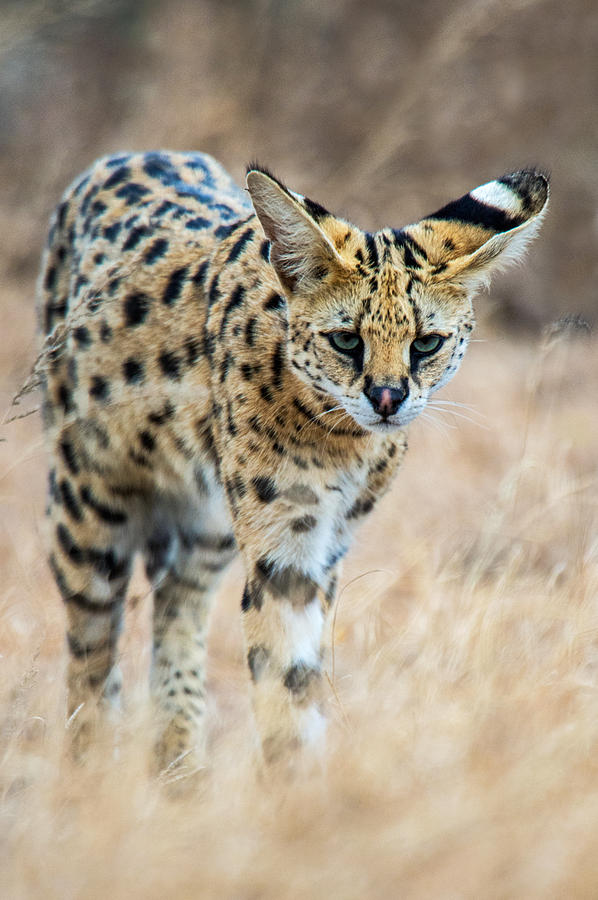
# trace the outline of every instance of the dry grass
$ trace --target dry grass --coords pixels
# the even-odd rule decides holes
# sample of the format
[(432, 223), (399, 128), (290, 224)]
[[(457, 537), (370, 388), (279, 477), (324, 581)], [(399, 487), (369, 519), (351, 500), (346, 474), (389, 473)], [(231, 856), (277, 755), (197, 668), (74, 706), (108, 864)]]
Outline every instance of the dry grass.
[[(220, 595), (211, 634), (212, 765), (200, 786), (173, 801), (146, 774), (143, 704), (147, 656), (148, 603), (143, 578), (137, 577), (124, 649), (130, 712), (122, 727), (116, 760), (107, 744), (97, 748), (86, 769), (74, 769), (62, 757), (64, 721), (62, 609), (43, 558), (43, 458), (38, 423), (33, 417), (11, 424), (0, 449), (2, 594), (0, 598), (1, 716), (0, 884), (2, 896), (12, 898), (248, 898), (528, 898), (595, 897), (598, 892), (598, 865), (594, 853), (598, 814), (596, 749), (598, 745), (598, 553), (595, 461), (598, 454), (596, 344), (582, 339), (517, 344), (492, 337), (473, 346), (462, 371), (445, 395), (473, 405), (472, 422), (444, 415), (445, 425), (416, 422), (407, 461), (392, 493), (366, 526), (347, 566), (336, 619), (334, 669), (330, 668), (330, 740), (324, 767), (283, 783), (258, 778), (252, 763), (253, 741), (238, 617), (242, 573), (233, 571)], [(15, 297), (6, 309), (10, 352), (2, 361), (5, 370), (29, 338)]]

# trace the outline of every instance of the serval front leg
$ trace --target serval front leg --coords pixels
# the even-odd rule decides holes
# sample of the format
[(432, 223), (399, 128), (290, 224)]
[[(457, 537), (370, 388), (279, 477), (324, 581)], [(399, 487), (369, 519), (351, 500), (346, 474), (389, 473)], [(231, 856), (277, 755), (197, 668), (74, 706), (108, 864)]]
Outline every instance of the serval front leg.
[(253, 706), (265, 759), (268, 763), (280, 757), (286, 750), (305, 744), (314, 744), (324, 739), (325, 723), (322, 708), (322, 679), (320, 650), (324, 621), (324, 611), (321, 593), (309, 574), (290, 567), (272, 567), (262, 558), (254, 561), (252, 577), (246, 583), (242, 605), (248, 664), (253, 684)]
[(250, 548), (245, 547), (245, 562), (249, 573), (242, 600), (242, 612), (248, 664), (252, 682), (253, 707), (265, 761), (270, 764), (302, 746), (318, 750), (323, 749), (326, 725), (323, 703), (323, 649), (328, 617), (336, 592), (338, 565), (325, 572), (307, 560), (288, 565), (271, 555), (255, 552), (265, 542), (256, 540)]

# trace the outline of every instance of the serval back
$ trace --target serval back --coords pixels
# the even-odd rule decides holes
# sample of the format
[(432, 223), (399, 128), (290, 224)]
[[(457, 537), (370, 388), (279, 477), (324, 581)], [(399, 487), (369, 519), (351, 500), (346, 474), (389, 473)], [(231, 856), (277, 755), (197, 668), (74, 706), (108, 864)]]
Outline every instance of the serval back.
[(497, 264), (520, 255), (542, 219), (549, 191), (544, 175), (523, 170), (486, 184), (409, 227), (366, 233), (288, 189), (265, 169), (249, 168), (245, 193), (209, 155), (164, 153), (124, 154), (99, 161), (68, 190), (53, 217), (40, 284), (40, 322), (45, 335), (44, 414), (52, 460), (49, 480), (50, 562), (65, 606), (68, 650), (68, 710), (77, 754), (88, 744), (101, 707), (119, 701), (118, 642), (133, 556), (140, 551), (154, 589), (153, 646), (151, 686), (157, 732), (155, 757), (159, 768), (175, 761), (192, 769), (203, 761), (206, 633), (211, 602), (220, 577), (237, 552), (243, 559), (247, 578), (241, 604), (254, 709), (265, 759), (274, 760), (293, 746), (320, 742), (325, 726), (322, 690), (323, 636), (339, 578), (339, 568), (357, 526), (387, 489), (405, 451), (407, 426), (458, 369), (473, 327), (472, 295)]

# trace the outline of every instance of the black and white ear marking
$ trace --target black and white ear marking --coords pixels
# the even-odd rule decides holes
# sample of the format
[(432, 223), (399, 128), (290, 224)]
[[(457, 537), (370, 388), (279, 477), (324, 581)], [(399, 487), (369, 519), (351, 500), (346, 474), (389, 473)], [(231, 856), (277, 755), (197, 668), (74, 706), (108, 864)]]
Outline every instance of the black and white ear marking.
[(548, 196), (548, 180), (544, 175), (527, 170), (522, 170), (483, 185), (447, 205), (427, 218), (433, 220), (441, 220), (476, 226), (498, 234), (520, 226), (541, 213), (545, 206)]
[(435, 263), (434, 277), (441, 281), (452, 280), (461, 281), (474, 288), (487, 281), (496, 269), (521, 258), (527, 245), (537, 232), (546, 213), (549, 191), (548, 176), (533, 170), (520, 170), (478, 187), (405, 230), (421, 239), (430, 259)]
[(332, 242), (318, 223), (329, 215), (323, 207), (288, 190), (267, 171), (250, 168), (247, 174), (247, 186), (257, 216), (271, 245), (270, 259), (284, 288), (290, 293), (300, 289), (309, 290), (335, 269), (344, 268), (344, 264)]

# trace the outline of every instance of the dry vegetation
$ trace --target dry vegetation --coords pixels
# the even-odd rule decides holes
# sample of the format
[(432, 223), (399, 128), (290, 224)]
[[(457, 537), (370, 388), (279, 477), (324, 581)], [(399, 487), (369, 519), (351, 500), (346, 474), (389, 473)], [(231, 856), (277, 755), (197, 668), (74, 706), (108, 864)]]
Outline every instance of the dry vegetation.
[(460, 373), (443, 396), (472, 406), (414, 423), (409, 456), (392, 492), (364, 529), (347, 565), (336, 620), (330, 676), (330, 741), (324, 767), (285, 783), (259, 780), (252, 763), (252, 733), (238, 613), (242, 571), (234, 569), (221, 591), (211, 634), (212, 765), (200, 784), (174, 801), (146, 775), (143, 711), (149, 600), (141, 574), (134, 579), (124, 651), (129, 712), (120, 731), (118, 756), (101, 746), (82, 770), (64, 761), (63, 613), (43, 555), (45, 457), (36, 416), (3, 426), (0, 463), (0, 896), (8, 898), (234, 898), (240, 900), (291, 898), (595, 898), (598, 894), (598, 491), (597, 342), (582, 332), (540, 332), (539, 324), (567, 311), (592, 316), (595, 308), (597, 157), (595, 127), (597, 9), (592, 3), (525, 0), (402, 3), (167, 2), (150, 4), (88, 2), (4, 4), (0, 13), (0, 170), (3, 286), (0, 376), (5, 410), (35, 355), (33, 285), (45, 219), (58, 192), (95, 154), (124, 147), (179, 146), (208, 148), (240, 174), (242, 163), (256, 153), (297, 186), (367, 226), (403, 222), (507, 168), (538, 160), (554, 170), (553, 203), (546, 230), (530, 253), (530, 267), (502, 278), (477, 307), (505, 310), (519, 333), (505, 331), (505, 316), (487, 317)]

